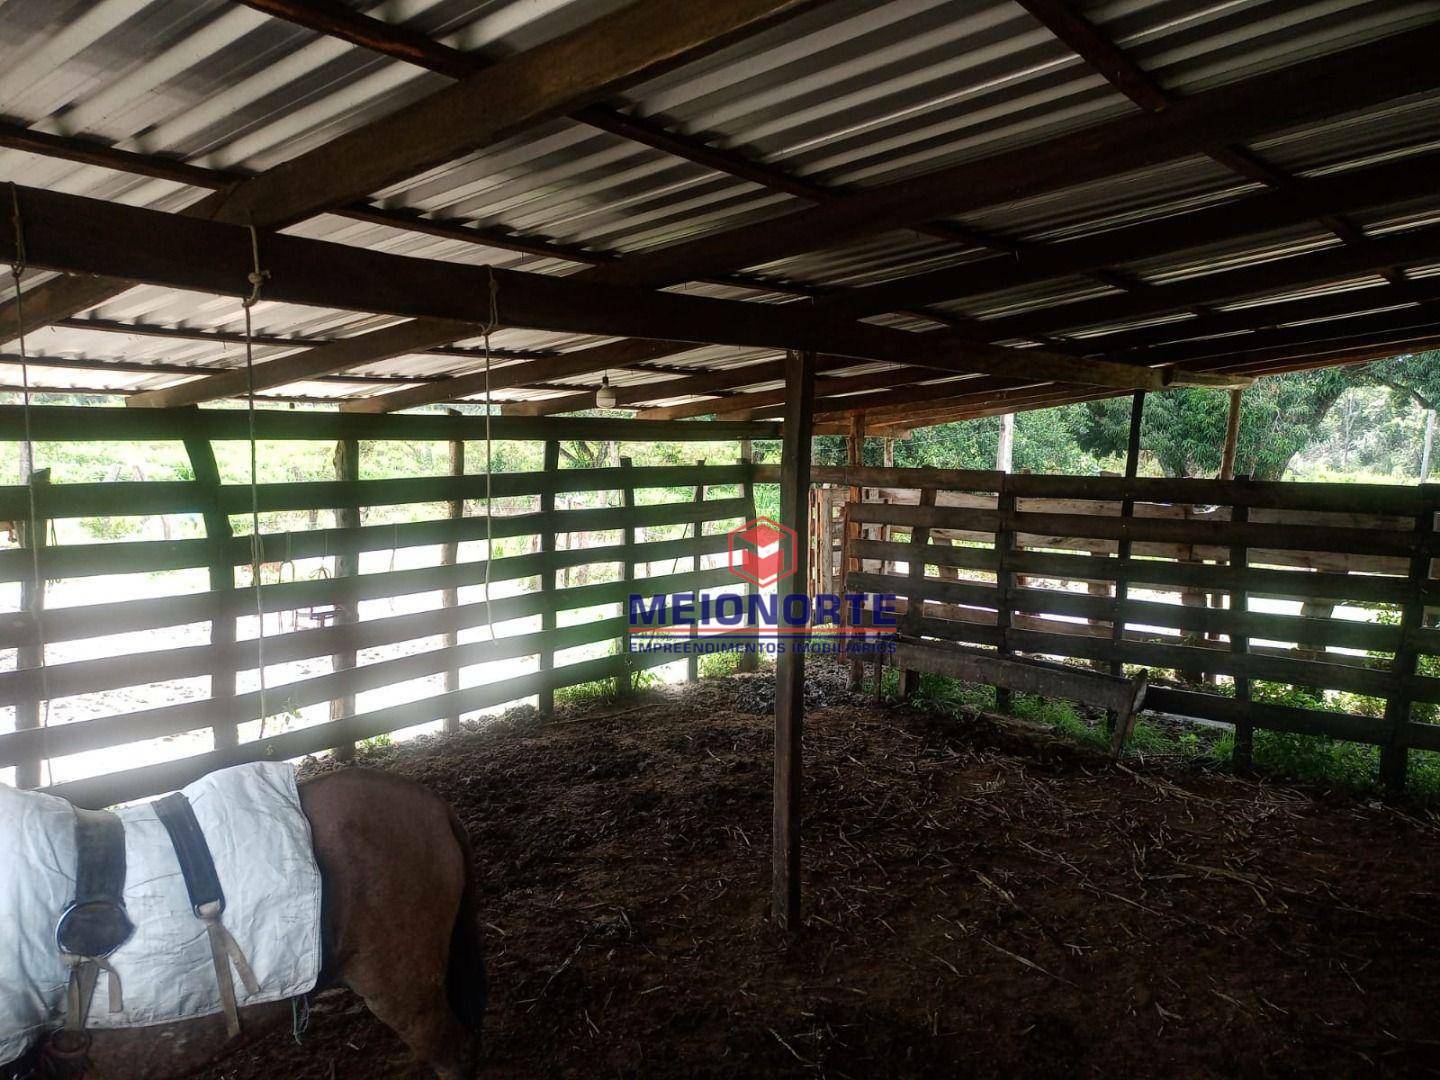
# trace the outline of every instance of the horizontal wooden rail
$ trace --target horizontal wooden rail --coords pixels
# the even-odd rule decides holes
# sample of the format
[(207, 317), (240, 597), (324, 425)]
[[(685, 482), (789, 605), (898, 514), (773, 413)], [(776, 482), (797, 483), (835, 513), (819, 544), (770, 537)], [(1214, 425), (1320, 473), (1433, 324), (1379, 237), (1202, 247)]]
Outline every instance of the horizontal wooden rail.
[[(656, 527), (745, 518), (750, 505), (740, 497), (698, 504), (692, 501), (620, 507), (565, 509), (548, 514), (537, 512), (495, 515), (488, 525), (483, 516), (366, 526), (354, 529), (323, 529), (261, 534), (261, 562), (277, 562), (485, 540), (488, 532), (496, 540), (540, 534), (548, 529), (562, 535), (577, 532), (605, 532), (640, 527)], [(209, 566), (216, 556), (213, 540), (196, 539), (48, 546), (40, 554), (41, 575), (48, 580), (116, 574), (170, 571)], [(0, 581), (28, 580), (33, 571), (30, 551), (18, 548), (0, 551)], [(234, 566), (249, 566), (253, 558), (249, 536), (239, 536), (223, 544), (220, 556)]]
[(674, 661), (674, 657), (663, 653), (640, 653), (631, 657), (608, 656), (441, 694), (332, 721), (199, 755), (52, 786), (46, 790), (83, 807), (101, 807), (176, 789), (211, 771), (250, 761), (295, 758), (322, 751), (341, 743), (354, 742), (532, 696), (547, 688), (551, 690), (617, 678), (629, 668), (645, 669)]
[[(38, 406), (31, 409), (29, 435), (35, 442), (135, 441), (182, 440), (189, 438), (247, 441), (251, 435), (245, 410), (220, 408), (129, 409), (70, 406)], [(254, 413), (257, 439), (335, 442), (342, 439), (446, 442), (454, 440), (484, 441), (487, 433), (484, 415), (416, 414), (369, 414), (263, 408)], [(496, 415), (489, 420), (490, 437), (496, 441), (531, 441), (551, 439), (606, 440), (641, 443), (779, 439), (780, 424), (760, 421), (663, 421), (597, 417), (521, 417)], [(0, 441), (25, 441), (27, 430), (24, 409), (15, 405), (0, 406)]]

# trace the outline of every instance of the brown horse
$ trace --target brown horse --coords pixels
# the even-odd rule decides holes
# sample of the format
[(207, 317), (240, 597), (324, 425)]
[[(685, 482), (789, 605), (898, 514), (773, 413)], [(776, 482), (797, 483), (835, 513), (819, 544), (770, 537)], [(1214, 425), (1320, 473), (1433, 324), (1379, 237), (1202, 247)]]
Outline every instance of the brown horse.
[[(445, 1080), (470, 1080), (474, 1075), (487, 985), (474, 905), (470, 846), (462, 827), (444, 800), (414, 782), (384, 772), (346, 768), (299, 784), (301, 805), (312, 827), (315, 855), (322, 876), (323, 966), (319, 987), (344, 986), (361, 996), (375, 1016), (402, 1037), (417, 1058)], [(291, 1002), (278, 1002), (240, 1010), (244, 1033), (232, 1044), (222, 1015), (148, 1027), (93, 1031), (85, 1080), (153, 1080), (184, 1075), (234, 1047), (293, 1019)], [(12, 1071), (19, 1078), (38, 1060), (37, 1076), (45, 1075), (45, 1048), (38, 1047)]]

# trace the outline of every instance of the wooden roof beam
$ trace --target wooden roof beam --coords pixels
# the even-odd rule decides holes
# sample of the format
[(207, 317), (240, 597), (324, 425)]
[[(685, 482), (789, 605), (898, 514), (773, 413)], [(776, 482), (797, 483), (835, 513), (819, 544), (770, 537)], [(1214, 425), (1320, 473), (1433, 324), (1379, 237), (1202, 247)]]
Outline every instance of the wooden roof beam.
[[(815, 0), (733, 0), (724, 4), (695, 5), (669, 0), (638, 0), (630, 5), (539, 46), (499, 61), (447, 88), (346, 133), (273, 168), (213, 193), (185, 211), (186, 215), (276, 229), (347, 204), (432, 167), (609, 96), (621, 88), (651, 78), (809, 6)], [(64, 277), (33, 289), (23, 305), (27, 326), (22, 328), (12, 302), (0, 307), (0, 338), (13, 339), (20, 330), (41, 326), (102, 303), (128, 288), (128, 280)]]
[[(466, 323), (476, 317), (476, 298), (497, 291), (499, 316), (506, 325), (536, 329), (764, 348), (819, 348), (831, 354), (913, 365), (942, 371), (1066, 379), (1098, 385), (1154, 389), (1172, 383), (1174, 375), (1144, 368), (954, 340), (945, 332), (924, 334), (862, 324), (838, 324), (804, 305), (757, 304), (591, 284), (576, 279), (412, 258), (276, 233), (261, 240), (261, 264), (268, 273), (263, 295), (288, 302)], [(110, 276), (122, 273), (147, 283), (234, 296), (248, 295), (252, 260), (250, 232), (242, 227), (28, 188), (17, 188), (30, 263), (37, 267)], [(0, 230), (0, 256), (13, 257), (15, 237)]]
[(1260, 235), (1327, 215), (1385, 206), (1435, 194), (1433, 177), (1440, 168), (1440, 150), (1377, 165), (1296, 182), (1282, 192), (1266, 191), (1197, 210), (1121, 227), (1073, 240), (1028, 246), (1023, 259), (986, 259), (843, 292), (815, 301), (818, 308), (855, 318), (1041, 282), (1104, 267), (1179, 254), (1187, 249)]
[(656, 287), (710, 274), (756, 266), (856, 238), (1120, 174), (1181, 157), (1199, 143), (1237, 141), (1322, 120), (1440, 85), (1440, 69), (1431, 62), (1440, 45), (1440, 26), (1431, 26), (1294, 64), (1195, 95), (1157, 114), (1138, 114), (862, 192), (826, 204), (642, 254), (584, 272), (591, 280)]

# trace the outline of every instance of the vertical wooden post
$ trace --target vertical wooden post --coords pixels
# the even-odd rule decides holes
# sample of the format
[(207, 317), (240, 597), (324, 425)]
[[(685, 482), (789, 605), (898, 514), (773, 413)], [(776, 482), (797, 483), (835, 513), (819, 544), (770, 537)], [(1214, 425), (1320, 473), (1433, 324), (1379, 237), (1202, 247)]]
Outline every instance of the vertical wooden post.
[(1437, 420), (1437, 410), (1433, 408), (1427, 411), (1419, 479), (1421, 484), (1429, 483), (1434, 456), (1434, 451)]
[[(547, 486), (540, 498), (543, 519), (541, 539), (541, 553), (548, 556), (541, 574), (542, 603), (541, 626), (545, 641), (539, 656), (539, 672), (546, 673), (553, 671), (555, 651), (553, 645), (553, 634), (557, 624), (556, 574), (553, 557), (557, 548), (557, 532), (554, 521), (555, 503), (554, 485), (559, 466), (559, 440), (547, 440), (544, 445), (543, 467)], [(554, 689), (548, 684), (538, 693), (538, 709), (544, 715), (550, 715), (554, 708)]]
[[(336, 479), (347, 484), (359, 481), (359, 441), (350, 437), (337, 440), (334, 457)], [(353, 625), (359, 622), (359, 603), (339, 594), (335, 603), (336, 613), (334, 622), (336, 626)], [(335, 557), (334, 579), (338, 582), (344, 578), (358, 576), (360, 557), (358, 551), (340, 554)], [(357, 697), (351, 691), (331, 700), (330, 717), (334, 722), (355, 714)], [(363, 520), (359, 506), (344, 505), (335, 510), (336, 526), (341, 529), (359, 529)], [(332, 671), (352, 670), (357, 664), (357, 652), (353, 647), (335, 652), (332, 657)], [(335, 757), (342, 761), (352, 760), (356, 751), (354, 743), (342, 743), (333, 748)]]
[[(21, 579), (21, 609), (27, 613), (34, 636), (33, 644), (26, 644), (17, 649), (16, 669), (43, 669), (45, 648), (43, 622), (45, 603), (46, 580), (42, 569), (38, 577), (32, 573)], [(15, 730), (34, 730), (41, 726), (42, 701), (47, 692), (42, 670), (38, 685), (32, 696), (15, 704)], [(24, 548), (37, 550), (37, 564), (47, 542), (47, 520), (41, 516), (34, 520), (27, 519), (22, 526), (20, 539)], [(40, 787), (42, 758), (38, 756), (16, 764), (16, 784), (19, 789), (31, 789)], [(26, 482), (36, 488), (49, 484), (49, 469), (34, 470), (30, 444), (25, 444), (24, 465)]]
[[(998, 634), (997, 644), (1000, 655), (1009, 655), (1013, 650), (1010, 644), (1014, 580), (1008, 568), (1014, 549), (1016, 532), (1012, 523), (1017, 503), (1013, 488), (1008, 482), (1008, 474), (1001, 473), (997, 498), (998, 523), (995, 542), (997, 557), (996, 583), (997, 597), (996, 625)], [(1012, 704), (1012, 692), (1009, 688), (996, 687), (996, 704), (999, 711), (1008, 712)]]
[[(849, 433), (847, 439), (847, 459), (849, 467), (857, 469), (863, 465), (863, 452), (865, 435), (864, 424), (864, 414), (857, 412), (850, 417)], [(854, 541), (862, 536), (859, 524), (847, 524), (844, 542), (847, 557), (843, 562), (842, 579), (850, 572), (860, 570), (860, 560), (850, 554), (854, 549)], [(849, 668), (849, 685), (853, 690), (863, 683), (863, 659), (852, 659)], [(848, 500), (851, 504), (860, 502), (864, 496), (861, 486), (852, 484), (849, 489)], [(829, 543), (829, 522), (825, 521), (824, 542)]]
[[(465, 442), (459, 439), (449, 441), (449, 475), (457, 478), (465, 475)], [(453, 539), (441, 547), (440, 560), (441, 566), (454, 566), (458, 558), (458, 539)], [(458, 665), (450, 665), (444, 672), (444, 690), (451, 694), (460, 688), (460, 674)], [(458, 498), (448, 501), (448, 518), (457, 524), (464, 516), (464, 500)], [(453, 585), (442, 591), (442, 607), (455, 609), (459, 602), (459, 589)], [(443, 730), (451, 735), (460, 731), (460, 716), (457, 712), (444, 717)], [(444, 647), (450, 649), (458, 647), (458, 630), (446, 630), (444, 637)], [(460, 415), (457, 409), (446, 410), (452, 415)]]
[[(690, 627), (689, 644), (690, 648), (687, 656), (687, 682), (693, 683), (699, 680), (699, 625), (698, 618)], [(703, 483), (696, 485), (693, 500), (697, 505), (703, 503), (705, 496), (705, 488)], [(704, 528), (704, 521), (696, 520), (694, 532), (696, 540), (703, 536)], [(692, 571), (698, 572), (701, 568), (701, 557), (696, 553), (690, 561)], [(697, 459), (696, 466), (702, 469), (705, 465), (705, 459)]]
[[(738, 670), (742, 672), (753, 672), (757, 670), (759, 657), (758, 637), (754, 631), (755, 623), (751, 615), (751, 597), (758, 593), (758, 586), (748, 580), (746, 586), (747, 604), (746, 627), (750, 630), (745, 639), (745, 646), (739, 657)], [(746, 505), (746, 520), (753, 520), (756, 515), (754, 488), (754, 457), (752, 441), (748, 438), (740, 441), (739, 452), (741, 465), (745, 466), (745, 478), (742, 485), (742, 496)]]
[[(1242, 583), (1241, 587), (1231, 591), (1231, 616), (1233, 620), (1230, 633), (1232, 654), (1242, 656), (1249, 652), (1249, 637), (1238, 629), (1236, 624), (1248, 610), (1248, 592), (1242, 586), (1248, 567), (1248, 547), (1242, 543), (1230, 547), (1230, 563), (1232, 570)], [(1246, 710), (1242, 709), (1238, 714), (1234, 726), (1234, 747), (1232, 759), (1234, 768), (1240, 772), (1248, 771), (1253, 763), (1253, 725)], [(1233, 677), (1236, 701), (1245, 705), (1251, 700), (1250, 677), (1237, 672)], [(1245, 505), (1233, 505), (1231, 513), (1231, 523), (1248, 523), (1249, 507)]]
[[(797, 635), (781, 635), (782, 650), (777, 657), (776, 680), (772, 888), (773, 913), (780, 927), (790, 930), (798, 929), (800, 912), (800, 841), (805, 657), (798, 647), (803, 639)], [(808, 351), (787, 353), (785, 368), (787, 391), (782, 446), (780, 501), (782, 524), (797, 531), (804, 526), (810, 480), (815, 353)], [(807, 543), (796, 543), (794, 574), (787, 581), (803, 589), (808, 578), (806, 565)], [(785, 586), (780, 585), (779, 607), (784, 608)]]
[[(232, 698), (236, 690), (236, 667), (233, 647), (236, 640), (236, 619), (233, 612), (235, 586), (234, 567), (230, 554), (233, 531), (229, 517), (219, 507), (220, 474), (212, 443), (206, 438), (194, 436), (185, 439), (184, 443), (196, 483), (203, 494), (204, 507), (203, 516), (207, 544), (209, 588), (213, 599), (210, 633), (211, 652), (216, 661), (211, 676), (211, 699)], [(215, 749), (232, 747), (238, 744), (237, 726), (232, 720), (212, 726), (212, 736)]]
[[(1134, 543), (1124, 534), (1117, 545), (1117, 561), (1114, 608), (1111, 632), (1112, 647), (1117, 654), (1110, 664), (1111, 674), (1122, 675), (1124, 664), (1119, 655), (1120, 647), (1124, 640), (1126, 625), (1124, 610), (1128, 596), (1129, 582), (1129, 564)], [(1132, 398), (1124, 476), (1126, 480), (1135, 480), (1138, 474), (1145, 392), (1137, 391)], [(1133, 490), (1127, 486), (1126, 494), (1121, 503), (1120, 515), (1122, 524), (1134, 516)], [(1112, 710), (1107, 716), (1107, 729), (1113, 734), (1118, 717)]]
[[(627, 586), (627, 610), (628, 606), (628, 595), (635, 593), (636, 571), (634, 557), (636, 541), (636, 529), (632, 519), (635, 505), (635, 490), (630, 474), (633, 467), (633, 458), (622, 455), (619, 459), (620, 467), (625, 476), (622, 486), (622, 504), (626, 511), (626, 520), (622, 535), (624, 558), (622, 566), (622, 577)], [(634, 672), (631, 634), (624, 633), (620, 643), (620, 652), (622, 659), (622, 672), (617, 678), (617, 696), (625, 696), (634, 692)]]
[(1388, 733), (1388, 743), (1381, 748), (1380, 777), (1389, 790), (1398, 791), (1404, 789), (1408, 765), (1408, 750), (1404, 744), (1405, 728), (1410, 719), (1412, 696), (1408, 684), (1418, 668), (1417, 632), (1424, 626), (1425, 605), (1422, 593), (1428, 585), (1432, 558), (1431, 545), (1436, 532), (1435, 521), (1438, 506), (1434, 489), (1426, 487), (1421, 490), (1422, 506), (1416, 518), (1417, 545), (1410, 564), (1407, 598), (1402, 610), (1401, 640), (1392, 664), (1392, 687), (1387, 700), (1384, 718)]
[[(924, 581), (927, 562), (924, 552), (930, 540), (930, 528), (918, 525), (911, 531), (911, 546), (913, 550), (907, 563), (907, 577), (906, 610), (902, 622), (902, 631), (909, 636), (920, 636), (924, 604)], [(919, 687), (920, 672), (903, 668), (900, 677), (899, 692), (902, 699), (910, 699)], [(920, 489), (919, 506), (924, 507), (935, 506), (938, 490), (929, 487)]]

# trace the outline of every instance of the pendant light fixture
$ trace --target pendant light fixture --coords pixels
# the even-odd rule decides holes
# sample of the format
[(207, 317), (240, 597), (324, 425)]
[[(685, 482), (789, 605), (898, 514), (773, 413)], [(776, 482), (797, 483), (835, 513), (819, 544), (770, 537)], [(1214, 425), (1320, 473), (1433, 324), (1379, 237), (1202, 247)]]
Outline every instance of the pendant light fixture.
[(614, 409), (617, 404), (616, 390), (611, 386), (607, 372), (602, 378), (602, 382), (596, 394), (596, 407), (602, 409)]

